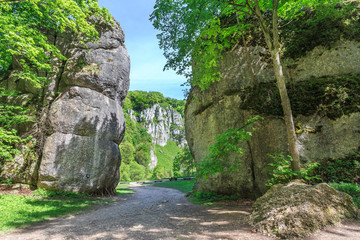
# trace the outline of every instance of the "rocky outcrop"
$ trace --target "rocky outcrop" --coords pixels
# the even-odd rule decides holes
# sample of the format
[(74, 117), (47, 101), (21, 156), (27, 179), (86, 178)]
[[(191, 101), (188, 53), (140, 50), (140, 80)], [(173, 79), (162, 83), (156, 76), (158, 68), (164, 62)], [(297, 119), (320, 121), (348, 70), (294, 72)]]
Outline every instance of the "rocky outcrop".
[(185, 138), (183, 130), (183, 120), (180, 114), (174, 110), (171, 106), (164, 108), (158, 104), (154, 104), (151, 108), (146, 109), (140, 113), (139, 121), (143, 124), (147, 131), (153, 138), (153, 144), (157, 144), (161, 146), (165, 146), (169, 140), (174, 141), (183, 146), (185, 143)]
[[(255, 125), (256, 130), (250, 142), (245, 142), (242, 147), (244, 152), (241, 163), (241, 170), (231, 174), (223, 175), (219, 174), (197, 183), (198, 191), (213, 191), (226, 194), (239, 194), (243, 196), (252, 197), (264, 194), (268, 189), (265, 184), (269, 178), (268, 173), (264, 169), (269, 168), (268, 164), (271, 160), (266, 154), (283, 152), (288, 153), (286, 131), (282, 117), (282, 112), (274, 75), (271, 64), (267, 62), (264, 56), (266, 52), (264, 48), (258, 47), (251, 47), (250, 52), (252, 65), (259, 83), (259, 88), (255, 88), (244, 50), (240, 48), (225, 55), (220, 67), (224, 77), (220, 82), (214, 83), (209, 89), (202, 92), (197, 88), (192, 88), (187, 103), (185, 111), (185, 121), (186, 137), (190, 148), (196, 162), (200, 162), (208, 154), (207, 149), (212, 143), (215, 137), (228, 130), (240, 127), (242, 123), (258, 114), (266, 118)], [(295, 122), (298, 127), (298, 138), (297, 142), (303, 162), (346, 158), (351, 152), (357, 152), (360, 146), (360, 115), (357, 102), (359, 101), (360, 91), (359, 85), (360, 75), (359, 61), (360, 57), (360, 42), (346, 41), (337, 43), (330, 49), (319, 46), (298, 60), (285, 59), (289, 88), (289, 94), (292, 101), (295, 118)]]
[(122, 105), (129, 87), (129, 73), (130, 63), (124, 43), (124, 34), (119, 24), (114, 20), (114, 25), (94, 18), (100, 37), (99, 41), (95, 43), (87, 43), (87, 49), (82, 45), (72, 33), (66, 33), (61, 36), (49, 34), (49, 41), (53, 41), (67, 60), (58, 61), (54, 68), (56, 73), (48, 77), (52, 80), (45, 89), (28, 89), (26, 84), (19, 83), (10, 76), (6, 81), (7, 88), (20, 90), (35, 95), (40, 91), (44, 92), (44, 97), (38, 104), (37, 113), (39, 122), (31, 128), (36, 129), (35, 135), (41, 157), (33, 162), (36, 166), (32, 175), (37, 175), (31, 183), (46, 189), (94, 193), (112, 193), (119, 180), (119, 168), (121, 160), (119, 145), (124, 135), (125, 127)]
[(305, 237), (315, 231), (323, 228), (329, 225), (337, 223), (346, 218), (356, 218), (358, 214), (357, 209), (351, 198), (348, 194), (338, 191), (324, 183), (313, 186), (304, 184), (303, 182), (297, 180), (285, 185), (279, 184), (275, 185), (263, 196), (257, 199), (253, 206), (252, 214), (249, 217), (250, 223), (257, 231), (269, 236), (276, 237), (283, 239), (287, 239)]
[(170, 141), (176, 142), (178, 146), (183, 147), (187, 144), (185, 139), (184, 124), (183, 119), (180, 113), (179, 113), (170, 106), (165, 107), (161, 107), (158, 103), (138, 113), (131, 109), (128, 109), (126, 113), (130, 118), (134, 122), (139, 122), (146, 130), (152, 137), (152, 147), (150, 151), (150, 160), (149, 167), (152, 171), (156, 166), (158, 162), (157, 157), (155, 153), (155, 145), (165, 146)]

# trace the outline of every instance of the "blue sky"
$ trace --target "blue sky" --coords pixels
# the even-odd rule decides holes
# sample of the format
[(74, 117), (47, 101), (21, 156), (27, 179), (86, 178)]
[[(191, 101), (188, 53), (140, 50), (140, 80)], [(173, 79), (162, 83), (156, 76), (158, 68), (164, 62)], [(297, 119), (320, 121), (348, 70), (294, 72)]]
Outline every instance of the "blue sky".
[(165, 97), (180, 99), (184, 99), (183, 89), (180, 85), (185, 82), (185, 77), (177, 75), (174, 71), (167, 70), (164, 73), (163, 68), (166, 60), (158, 46), (158, 41), (156, 37), (157, 32), (153, 27), (149, 20), (149, 16), (153, 10), (155, 0), (99, 0), (99, 5), (108, 8), (110, 12), (121, 25), (125, 33), (125, 44), (131, 59), (130, 90), (158, 91), (164, 94)]

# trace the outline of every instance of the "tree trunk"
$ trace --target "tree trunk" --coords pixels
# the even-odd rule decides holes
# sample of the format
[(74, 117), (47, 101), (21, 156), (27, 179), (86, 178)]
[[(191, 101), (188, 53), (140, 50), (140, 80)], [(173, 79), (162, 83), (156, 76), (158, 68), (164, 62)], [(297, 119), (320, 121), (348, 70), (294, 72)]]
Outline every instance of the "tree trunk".
[(279, 50), (275, 49), (271, 53), (276, 77), (277, 81), (277, 85), (280, 93), (282, 107), (283, 109), (286, 128), (289, 147), (290, 154), (293, 158), (292, 165), (292, 171), (300, 171), (300, 164), (299, 153), (298, 149), (296, 145), (296, 138), (297, 140), (295, 129), (292, 112), (289, 98), (287, 92), (285, 80), (285, 77), (283, 73)]

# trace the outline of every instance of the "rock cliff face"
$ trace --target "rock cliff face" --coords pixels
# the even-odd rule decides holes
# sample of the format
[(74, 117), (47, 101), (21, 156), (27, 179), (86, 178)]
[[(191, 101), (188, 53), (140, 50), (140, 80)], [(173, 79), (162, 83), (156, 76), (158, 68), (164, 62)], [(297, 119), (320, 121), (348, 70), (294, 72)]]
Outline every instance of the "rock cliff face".
[(180, 114), (174, 110), (171, 106), (164, 108), (159, 105), (160, 104), (156, 104), (149, 108), (141, 112), (139, 120), (142, 124), (143, 123), (148, 132), (153, 138), (153, 143), (161, 146), (165, 146), (168, 140), (178, 142), (178, 144), (183, 146), (185, 143), (183, 128), (184, 127), (183, 120)]
[[(54, 66), (55, 74), (48, 77), (52, 80), (46, 88), (42, 89), (27, 88), (27, 83), (18, 82), (12, 75), (2, 83), (9, 89), (21, 90), (30, 102), (32, 97), (41, 98), (34, 109), (34, 115), (38, 115), (38, 122), (24, 131), (35, 136), (39, 150), (39, 158), (31, 161), (29, 172), (32, 178), (25, 177), (25, 181), (46, 189), (96, 193), (111, 193), (119, 181), (119, 169), (121, 158), (118, 146), (124, 136), (125, 124), (122, 108), (123, 102), (129, 87), (129, 73), (130, 63), (124, 43), (124, 34), (119, 24), (114, 19), (114, 25), (95, 19), (91, 19), (96, 22), (100, 40), (96, 43), (87, 43), (88, 49), (84, 48), (70, 32), (59, 36), (49, 34), (49, 38), (67, 59), (59, 62)], [(23, 166), (25, 161), (18, 161), (20, 170), (30, 166)], [(43, 92), (44, 98), (39, 97), (39, 92)], [(14, 66), (14, 73), (19, 70)]]
[[(184, 128), (184, 123), (181, 114), (176, 111), (170, 106), (166, 107), (162, 107), (158, 104), (156, 104), (151, 107), (141, 111), (137, 118), (134, 110), (127, 110), (127, 113), (133, 121), (136, 121), (142, 124), (150, 135), (152, 136), (152, 143), (154, 147), (157, 144), (161, 146), (164, 146), (170, 141), (176, 142), (178, 146), (183, 147), (187, 144), (185, 137)], [(157, 164), (157, 158), (153, 147), (150, 151), (150, 155), (151, 161), (149, 167), (151, 170), (154, 169)]]
[[(282, 116), (282, 112), (275, 83), (275, 78), (271, 64), (264, 60), (265, 49), (253, 46), (250, 50), (252, 63), (257, 79), (260, 83), (259, 92), (253, 94), (255, 88), (243, 49), (241, 48), (233, 52), (225, 54), (221, 67), (221, 71), (224, 79), (212, 85), (210, 89), (202, 92), (197, 88), (192, 88), (187, 103), (185, 111), (185, 122), (186, 136), (191, 152), (198, 163), (207, 155), (207, 148), (212, 144), (215, 137), (228, 130), (240, 127), (245, 121), (257, 115), (264, 116), (265, 120), (256, 124), (256, 130), (250, 142), (244, 144), (244, 156), (242, 160), (241, 170), (228, 175), (217, 175), (205, 181), (198, 181), (198, 191), (213, 191), (221, 193), (238, 193), (244, 196), (252, 197), (265, 193), (267, 189), (265, 185), (269, 177), (264, 170), (271, 161), (267, 154), (283, 152), (288, 153), (286, 132)], [(298, 138), (297, 142), (303, 162), (314, 161), (324, 161), (336, 158), (341, 159), (353, 152), (357, 152), (360, 146), (360, 114), (358, 106), (352, 99), (359, 99), (360, 62), (360, 43), (352, 41), (337, 42), (330, 50), (319, 46), (297, 61), (288, 59), (284, 60), (290, 88), (289, 92), (295, 117), (295, 122), (298, 127)], [(303, 88), (298, 86), (308, 86)]]

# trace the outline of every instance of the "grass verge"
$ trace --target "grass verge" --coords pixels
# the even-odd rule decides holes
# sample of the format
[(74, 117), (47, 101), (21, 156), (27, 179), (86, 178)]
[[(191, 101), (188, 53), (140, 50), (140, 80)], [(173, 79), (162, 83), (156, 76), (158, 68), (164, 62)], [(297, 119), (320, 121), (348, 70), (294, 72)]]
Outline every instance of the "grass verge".
[(190, 192), (191, 192), (193, 187), (195, 183), (195, 180), (192, 180), (188, 181), (176, 181), (166, 182), (156, 183), (152, 185), (156, 187), (171, 188), (176, 189), (180, 191), (185, 193)]
[[(107, 202), (108, 198), (101, 198), (91, 197), (85, 194), (78, 194), (70, 192), (58, 192), (41, 190), (37, 190), (30, 196), (3, 194), (0, 195), (0, 235), (17, 228), (22, 228), (45, 220), (50, 218), (62, 216), (88, 209), (90, 206), (94, 206), (96, 204)], [(129, 185), (120, 185), (115, 189), (119, 195), (133, 193), (134, 191), (129, 188)]]
[(159, 145), (155, 145), (155, 156), (156, 154), (158, 160), (157, 167), (158, 167), (160, 172), (165, 174), (164, 175), (159, 178), (167, 177), (171, 177), (172, 176), (173, 166), (173, 160), (178, 153), (181, 149), (176, 143), (172, 141), (168, 141), (167, 143), (168, 144), (163, 147)]
[[(193, 193), (188, 197), (189, 201), (195, 204), (200, 204), (208, 206), (216, 206), (218, 202), (223, 201), (233, 201), (238, 199), (238, 196), (233, 195), (229, 196), (225, 195), (219, 195), (215, 193), (203, 193), (199, 192), (197, 193)], [(182, 192), (186, 193), (191, 192), (193, 187), (195, 183), (195, 179), (190, 181), (176, 181), (166, 182), (156, 183), (151, 186), (153, 186), (157, 187), (170, 188), (176, 189)]]
[(117, 186), (116, 191), (119, 195), (127, 194), (131, 194), (135, 192), (130, 188), (129, 184), (121, 184)]

